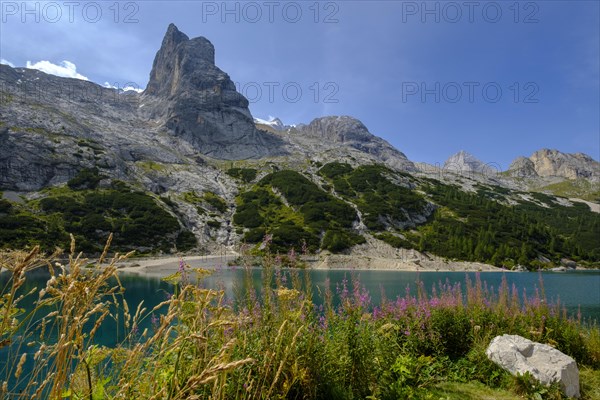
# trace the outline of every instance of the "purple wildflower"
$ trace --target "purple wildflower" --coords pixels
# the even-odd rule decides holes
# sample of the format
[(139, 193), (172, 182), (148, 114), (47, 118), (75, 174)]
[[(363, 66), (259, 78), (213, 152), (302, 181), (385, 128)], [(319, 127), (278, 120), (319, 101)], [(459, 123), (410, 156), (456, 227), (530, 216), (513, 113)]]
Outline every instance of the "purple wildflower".
[(291, 264), (294, 264), (296, 260), (296, 253), (294, 248), (293, 247), (289, 250), (288, 255), (288, 257), (290, 261)]
[(186, 267), (184, 260), (180, 258), (178, 271), (181, 277), (181, 283), (182, 287), (187, 286), (188, 282), (188, 275), (185, 267)]
[(156, 329), (158, 327), (160, 320), (158, 316), (156, 314), (152, 313), (151, 318), (151, 323), (152, 327)]

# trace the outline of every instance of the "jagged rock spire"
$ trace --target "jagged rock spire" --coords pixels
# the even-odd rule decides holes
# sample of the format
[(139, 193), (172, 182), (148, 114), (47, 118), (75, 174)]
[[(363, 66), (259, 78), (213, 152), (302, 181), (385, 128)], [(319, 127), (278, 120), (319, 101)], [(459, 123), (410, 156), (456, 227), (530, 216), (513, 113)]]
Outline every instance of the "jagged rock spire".
[(190, 40), (188, 36), (180, 31), (175, 25), (171, 23), (168, 28), (163, 40), (160, 48), (155, 57), (150, 75), (149, 82), (146, 89), (146, 94), (161, 96), (168, 96), (175, 95), (181, 89), (182, 79), (203, 69), (208, 72), (215, 67), (215, 49), (211, 42), (207, 39), (203, 37), (195, 38)]
[(257, 130), (248, 107), (249, 101), (239, 93), (229, 76), (215, 65), (215, 49), (211, 42), (202, 36), (191, 39), (179, 30), (174, 24), (170, 24), (155, 58), (148, 85), (144, 93), (148, 100), (146, 108), (153, 119), (162, 120), (165, 128), (172, 134), (188, 141), (201, 153), (219, 159), (243, 159), (285, 154), (283, 141), (278, 137)]

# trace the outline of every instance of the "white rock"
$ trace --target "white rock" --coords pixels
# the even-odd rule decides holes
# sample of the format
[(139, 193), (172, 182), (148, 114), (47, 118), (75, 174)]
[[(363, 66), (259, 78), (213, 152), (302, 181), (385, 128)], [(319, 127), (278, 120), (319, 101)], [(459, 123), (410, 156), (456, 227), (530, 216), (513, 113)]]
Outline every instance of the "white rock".
[(502, 335), (494, 338), (487, 349), (486, 354), (489, 359), (514, 375), (528, 373), (547, 386), (558, 380), (564, 393), (569, 397), (580, 398), (579, 381), (579, 373), (575, 360), (549, 345), (537, 343), (517, 335)]

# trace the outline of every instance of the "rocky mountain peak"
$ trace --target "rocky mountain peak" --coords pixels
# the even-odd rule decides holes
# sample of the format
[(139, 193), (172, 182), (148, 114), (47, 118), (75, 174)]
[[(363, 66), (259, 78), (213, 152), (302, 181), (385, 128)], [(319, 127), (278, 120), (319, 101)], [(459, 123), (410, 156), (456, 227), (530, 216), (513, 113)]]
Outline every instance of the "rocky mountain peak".
[(219, 159), (246, 159), (285, 154), (285, 143), (279, 138), (269, 133), (257, 130), (248, 107), (249, 101), (239, 93), (229, 76), (215, 65), (215, 49), (211, 42), (202, 36), (190, 39), (173, 24), (168, 27), (161, 46), (155, 57), (148, 84), (144, 94), (144, 109), (150, 119), (156, 120), (173, 135), (184, 139), (202, 154)]
[(215, 61), (215, 49), (211, 42), (202, 36), (190, 40), (188, 36), (180, 31), (174, 24), (170, 24), (164, 37), (160, 48), (155, 57), (148, 84), (145, 93), (146, 94), (164, 97), (174, 95), (181, 91), (183, 82), (203, 71), (208, 72), (216, 72)]
[(261, 127), (269, 127), (275, 130), (276, 131), (284, 131), (288, 130), (291, 126), (285, 125), (280, 119), (276, 117), (277, 118), (270, 118), (270, 120), (266, 120), (258, 118), (254, 118), (254, 120), (255, 124)]
[(348, 116), (326, 116), (313, 119), (308, 125), (302, 124), (297, 126), (303, 135), (323, 139), (332, 143), (344, 143), (352, 141), (364, 142), (370, 140), (373, 136), (362, 122), (355, 118)]
[(600, 163), (596, 161), (588, 155), (581, 153), (564, 153), (557, 150), (544, 148), (533, 153), (529, 158), (519, 157), (510, 165), (509, 170), (510, 174), (514, 176), (527, 177), (560, 177), (573, 180), (580, 178), (584, 178), (596, 180), (600, 179)]
[(486, 165), (481, 161), (471, 154), (463, 150), (462, 150), (448, 158), (444, 164), (444, 168), (445, 170), (461, 172), (481, 172), (485, 170)]
[(392, 167), (410, 171), (415, 171), (416, 167), (405, 155), (383, 139), (372, 134), (360, 120), (350, 116), (327, 116), (314, 119), (308, 125), (300, 124), (295, 127), (295, 135), (290, 135), (295, 140), (301, 141), (307, 139), (318, 142), (322, 148), (338, 148), (342, 145), (368, 154), (374, 157)]
[(179, 30), (175, 24), (170, 23), (168, 27), (162, 42), (161, 49), (167, 50), (170, 49), (174, 49), (178, 44), (189, 40), (189, 37), (184, 33)]
[(510, 165), (508, 171), (511, 176), (520, 177), (534, 177), (538, 176), (534, 164), (529, 158), (521, 156), (515, 159)]

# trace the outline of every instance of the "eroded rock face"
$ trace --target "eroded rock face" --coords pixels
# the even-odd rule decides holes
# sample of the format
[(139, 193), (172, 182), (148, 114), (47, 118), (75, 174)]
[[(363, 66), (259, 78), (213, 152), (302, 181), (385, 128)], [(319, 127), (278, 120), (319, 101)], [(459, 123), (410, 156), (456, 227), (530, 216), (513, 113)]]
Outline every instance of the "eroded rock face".
[(508, 171), (511, 176), (518, 177), (537, 177), (538, 175), (535, 169), (535, 165), (529, 158), (523, 157), (519, 157), (513, 161), (509, 167)]
[(580, 178), (585, 178), (594, 181), (600, 180), (600, 163), (583, 153), (563, 153), (557, 150), (543, 149), (532, 154), (529, 158), (521, 157), (517, 158), (509, 167), (509, 171), (512, 176), (525, 177), (560, 177), (573, 180)]
[(144, 111), (149, 113), (150, 118), (157, 119), (174, 135), (182, 138), (190, 143), (203, 154), (214, 158), (232, 160), (257, 158), (286, 154), (285, 143), (278, 137), (269, 133), (257, 130), (248, 107), (248, 100), (237, 91), (229, 76), (214, 64), (215, 51), (211, 42), (203, 36), (191, 39), (171, 24), (168, 28), (160, 48), (156, 55), (147, 88), (143, 93)]
[(333, 148), (343, 146), (355, 149), (370, 155), (394, 168), (409, 171), (416, 171), (416, 167), (406, 156), (391, 145), (386, 141), (372, 134), (360, 120), (349, 116), (329, 116), (314, 119), (310, 124), (297, 126), (294, 133), (290, 134), (292, 141), (296, 136), (299, 141), (303, 139), (316, 140), (322, 148)]
[(462, 150), (448, 158), (445, 162), (443, 167), (445, 171), (451, 171), (461, 175), (473, 176), (473, 174), (480, 174), (489, 176), (493, 176), (499, 171), (499, 167), (494, 163), (489, 163), (487, 164), (481, 161), (471, 154), (463, 150)]
[(549, 385), (555, 381), (559, 382), (564, 393), (569, 397), (580, 398), (579, 379), (579, 373), (575, 360), (549, 345), (537, 343), (517, 335), (503, 335), (494, 337), (485, 353), (490, 360), (514, 375), (528, 373), (545, 385)]
[(536, 152), (530, 157), (535, 166), (536, 171), (539, 176), (561, 176), (569, 179), (584, 178), (590, 178), (594, 175), (597, 176), (600, 169), (600, 164), (587, 155), (580, 153), (571, 154), (567, 153), (563, 153), (556, 150), (543, 149)]

